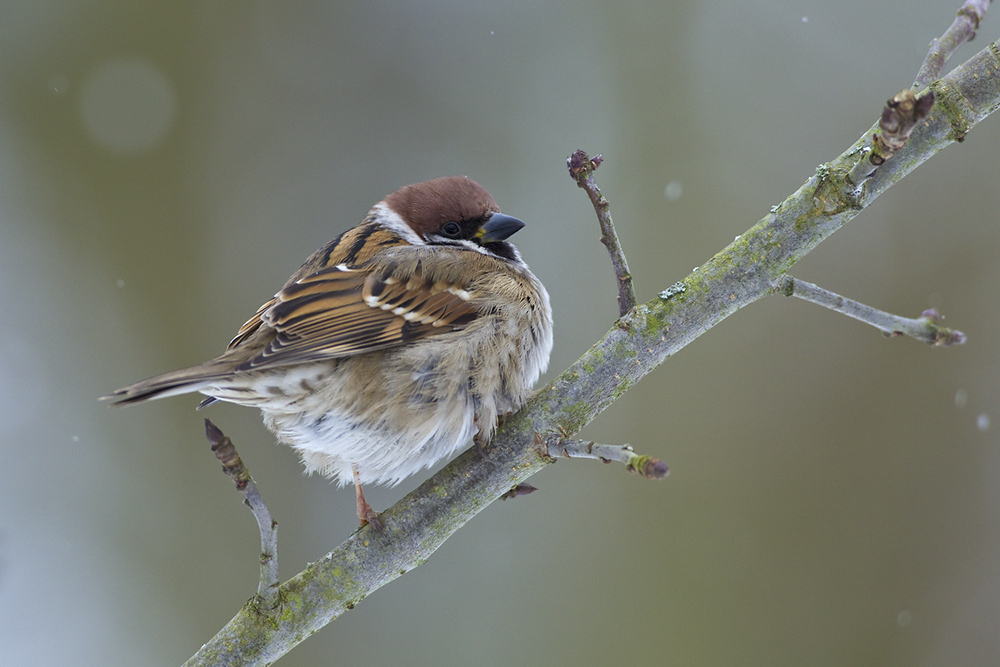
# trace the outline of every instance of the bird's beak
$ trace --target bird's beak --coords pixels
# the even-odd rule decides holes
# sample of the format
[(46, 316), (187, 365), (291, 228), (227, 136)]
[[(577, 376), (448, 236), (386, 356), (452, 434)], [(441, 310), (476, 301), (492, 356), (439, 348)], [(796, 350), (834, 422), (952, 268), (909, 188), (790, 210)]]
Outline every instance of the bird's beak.
[(480, 242), (487, 243), (505, 240), (525, 226), (525, 223), (517, 218), (499, 213), (494, 213), (481, 227), (479, 231)]

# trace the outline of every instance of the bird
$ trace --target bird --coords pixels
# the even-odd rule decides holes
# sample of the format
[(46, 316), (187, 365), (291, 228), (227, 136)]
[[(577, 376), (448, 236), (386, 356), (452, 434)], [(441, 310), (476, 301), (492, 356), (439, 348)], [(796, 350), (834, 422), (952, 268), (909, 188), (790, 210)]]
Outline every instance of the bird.
[(119, 406), (198, 391), (205, 396), (198, 409), (220, 400), (260, 409), (267, 429), (297, 452), (307, 473), (318, 472), (343, 486), (354, 483), (359, 523), (382, 531), (379, 515), (364, 498), (363, 484), (393, 485), (451, 455), (471, 439), (483, 453), (501, 418), (516, 411), (531, 397), (533, 384), (546, 369), (553, 344), (553, 320), (548, 292), (507, 239), (526, 225), (520, 219), (503, 214), (484, 187), (466, 176), (448, 176), (401, 187), (373, 206), (362, 221), (313, 253), (270, 300), (266, 301), (240, 329), (222, 354), (205, 362), (134, 383), (103, 397)]

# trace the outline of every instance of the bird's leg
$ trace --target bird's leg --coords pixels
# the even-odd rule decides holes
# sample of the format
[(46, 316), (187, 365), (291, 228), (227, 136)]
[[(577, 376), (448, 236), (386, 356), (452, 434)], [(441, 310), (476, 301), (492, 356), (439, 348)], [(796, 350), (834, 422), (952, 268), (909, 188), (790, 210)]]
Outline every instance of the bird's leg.
[(487, 454), (483, 443), (479, 433), (477, 433), (473, 438), (474, 444), (480, 457), (484, 459), (489, 460), (489, 456)]
[(372, 525), (380, 534), (384, 533), (383, 528), (378, 518), (378, 513), (369, 505), (364, 496), (359, 477), (357, 466), (352, 466), (353, 476), (356, 493), (357, 507), (357, 513), (361, 528), (366, 524)]
[(485, 447), (492, 442), (492, 436), (488, 437), (484, 435), (484, 429), (480, 427), (477, 432), (473, 437), (473, 441), (478, 453), (483, 460), (495, 465), (495, 461), (487, 454)]
[[(491, 463), (497, 464), (486, 452), (486, 446), (493, 442), (493, 434), (495, 434), (497, 429), (503, 426), (504, 421), (514, 413), (508, 412), (496, 416), (493, 424), (493, 428), (484, 428), (479, 419), (479, 415), (476, 415), (475, 421), (476, 425), (476, 433), (472, 438), (472, 443), (476, 446), (476, 450), (480, 457)], [(491, 434), (488, 437), (482, 434), (487, 433)]]

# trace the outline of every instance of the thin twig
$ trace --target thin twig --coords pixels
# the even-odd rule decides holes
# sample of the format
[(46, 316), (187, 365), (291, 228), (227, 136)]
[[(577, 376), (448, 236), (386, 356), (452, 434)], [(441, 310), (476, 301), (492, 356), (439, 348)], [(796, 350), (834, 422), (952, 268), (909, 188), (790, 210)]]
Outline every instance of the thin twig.
[(940, 38), (932, 40), (930, 49), (919, 71), (913, 86), (913, 90), (918, 91), (926, 87), (939, 78), (946, 62), (958, 47), (964, 43), (973, 39), (981, 21), (985, 18), (991, 0), (967, 0), (957, 12), (955, 20)]
[(608, 250), (618, 284), (619, 315), (623, 316), (636, 306), (636, 298), (631, 274), (610, 213), (610, 204), (600, 191), (593, 176), (593, 171), (597, 169), (604, 158), (599, 154), (591, 158), (583, 150), (577, 150), (566, 160), (571, 177), (577, 182), (578, 186), (587, 192), (597, 215), (602, 233), (601, 240)]
[(624, 464), (629, 472), (636, 472), (649, 479), (664, 479), (669, 473), (669, 467), (661, 460), (647, 455), (637, 455), (630, 445), (618, 445), (598, 444), (592, 441), (574, 440), (568, 440), (557, 437), (551, 438), (546, 441), (536, 434), (536, 446), (543, 446), (550, 457), (585, 458), (600, 460), (604, 463), (618, 462)]
[[(598, 460), (605, 464), (617, 462), (625, 465), (628, 472), (637, 473), (648, 479), (662, 479), (668, 476), (669, 469), (666, 463), (655, 457), (636, 454), (630, 444), (620, 445), (599, 444), (592, 441), (568, 440), (558, 434), (546, 439), (536, 433), (534, 437), (534, 444), (541, 454), (554, 458), (581, 458)], [(520, 483), (512, 488), (500, 498), (504, 500), (532, 493), (538, 489), (526, 483)]]
[(899, 316), (879, 310), (821, 288), (816, 285), (786, 275), (778, 284), (776, 291), (786, 296), (794, 296), (825, 307), (863, 322), (879, 329), (888, 337), (906, 335), (935, 346), (950, 346), (964, 343), (966, 339), (965, 334), (959, 331), (940, 326), (938, 322), (944, 318), (934, 309), (924, 311), (919, 318), (913, 319)]
[(278, 606), (279, 591), (277, 549), (277, 523), (272, 517), (253, 480), (230, 439), (209, 420), (205, 419), (206, 435), (218, 460), (222, 463), (224, 472), (235, 482), (237, 489), (245, 495), (244, 503), (250, 508), (258, 524), (261, 540), (260, 567), (260, 576), (257, 596), (260, 602), (260, 610), (266, 614)]

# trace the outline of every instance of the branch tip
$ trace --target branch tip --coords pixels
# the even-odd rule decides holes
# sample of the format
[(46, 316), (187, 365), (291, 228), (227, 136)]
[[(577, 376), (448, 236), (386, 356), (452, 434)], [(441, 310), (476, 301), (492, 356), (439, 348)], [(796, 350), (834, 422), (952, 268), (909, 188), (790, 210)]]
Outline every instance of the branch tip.
[(207, 418), (204, 420), (205, 424), (206, 436), (213, 448), (220, 443), (225, 437), (222, 431)]
[(209, 420), (205, 418), (206, 428), (206, 436), (211, 445), (211, 449), (221, 464), (226, 475), (233, 479), (238, 489), (242, 491), (250, 480), (250, 475), (230, 438)]
[(579, 187), (584, 187), (583, 180), (587, 178), (590, 174), (600, 166), (604, 158), (600, 153), (591, 158), (583, 149), (577, 149), (572, 155), (567, 158), (567, 166), (571, 177), (577, 181)]
[(924, 323), (929, 332), (930, 340), (927, 342), (935, 346), (945, 347), (955, 345), (960, 345), (966, 343), (966, 335), (960, 331), (938, 325), (945, 318), (937, 310), (932, 308), (924, 311), (918, 320)]
[(634, 455), (632, 459), (627, 466), (628, 472), (637, 472), (644, 477), (648, 479), (662, 479), (668, 476), (669, 472), (668, 466), (662, 460), (645, 455)]

